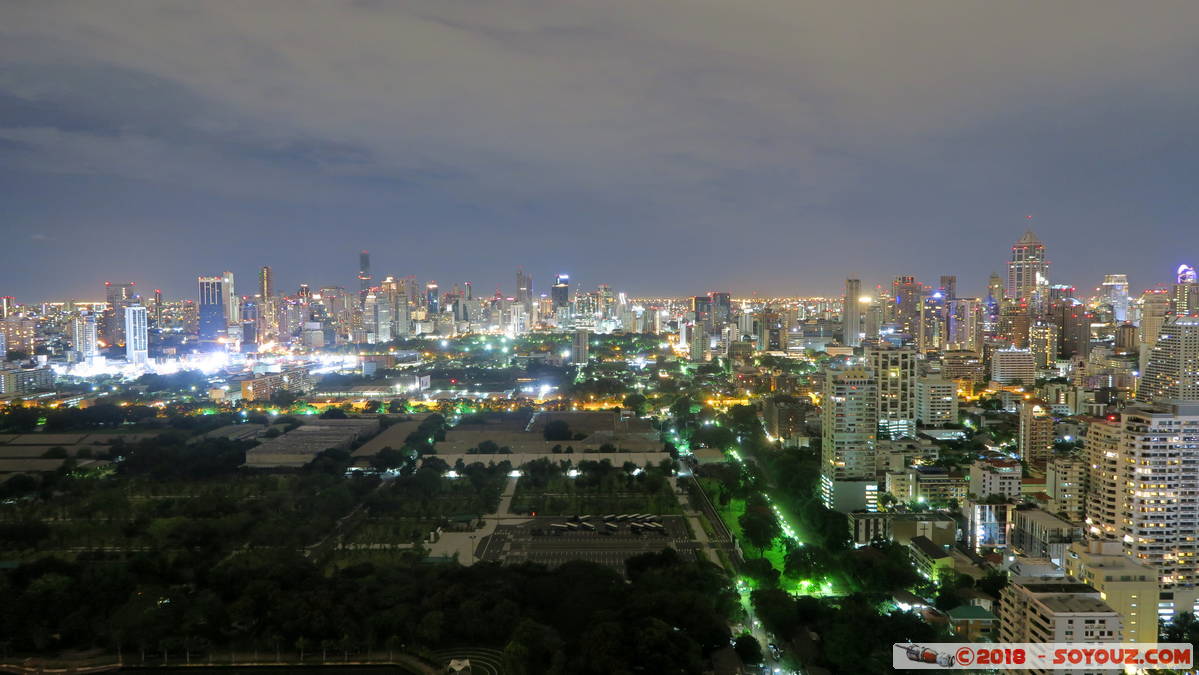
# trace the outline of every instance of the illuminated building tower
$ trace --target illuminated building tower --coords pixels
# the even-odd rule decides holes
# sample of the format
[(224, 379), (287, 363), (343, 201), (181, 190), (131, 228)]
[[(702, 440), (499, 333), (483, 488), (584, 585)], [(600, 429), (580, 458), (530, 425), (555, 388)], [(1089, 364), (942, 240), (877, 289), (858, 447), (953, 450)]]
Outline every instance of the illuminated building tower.
[(439, 287), (436, 281), (431, 281), (426, 285), (425, 304), (428, 314), (433, 315), (437, 314), (440, 309)]
[(865, 339), (877, 339), (883, 329), (884, 319), (887, 310), (890, 306), (888, 295), (884, 294), (874, 298), (862, 297), (864, 313), (863, 322)]
[(1029, 330), (1029, 347), (1034, 356), (1035, 364), (1038, 369), (1045, 369), (1054, 365), (1058, 355), (1059, 339), (1058, 328), (1056, 324), (1038, 320)]
[(1124, 323), (1116, 327), (1114, 345), (1115, 349), (1115, 353), (1119, 355), (1136, 353), (1138, 350), (1138, 332), (1137, 327), (1130, 323)]
[(359, 282), (359, 307), (364, 306), (365, 300), (370, 288), (373, 277), (370, 270), (370, 253), (366, 250), (360, 251), (360, 261), (358, 278)]
[(843, 299), (842, 321), (843, 333), (843, 344), (852, 347), (857, 347), (861, 345), (862, 327), (862, 315), (859, 300), (861, 296), (861, 283), (859, 279), (847, 279), (845, 283), (845, 291)]
[(260, 303), (259, 312), (259, 327), (258, 332), (261, 343), (277, 339), (279, 335), (278, 306), (275, 295), (273, 280), (273, 272), (270, 266), (263, 266), (259, 272), (258, 294)]
[(956, 275), (942, 275), (940, 278), (940, 283), (939, 287), (948, 301), (956, 298), (956, 290), (957, 279)]
[(516, 301), (523, 305), (527, 312), (531, 310), (533, 295), (532, 276), (518, 267), (516, 274)]
[(1102, 284), (1104, 301), (1112, 307), (1114, 319), (1118, 322), (1128, 321), (1128, 313), (1130, 301), (1128, 290), (1127, 276), (1123, 274), (1106, 274)]
[(722, 327), (727, 324), (732, 320), (732, 307), (731, 294), (727, 292), (709, 292), (709, 296), (712, 315), (712, 322), (715, 327)]
[(999, 275), (992, 273), (988, 282), (988, 293), (984, 303), (984, 334), (989, 337), (993, 337), (998, 326), (1001, 309), (1006, 299), (1003, 280)]
[(875, 510), (878, 485), (876, 477), (876, 457), (878, 418), (878, 397), (874, 373), (862, 368), (853, 368), (841, 371), (827, 370), (822, 405), (821, 484), (823, 502), (827, 508), (842, 512), (848, 512), (862, 509)]
[(1021, 460), (1027, 463), (1046, 461), (1053, 454), (1054, 434), (1054, 420), (1046, 403), (1036, 399), (1026, 399), (1019, 404), (1018, 449)]
[(982, 341), (982, 304), (978, 298), (955, 298), (950, 301), (948, 336), (948, 349), (955, 350), (979, 351)]
[(1034, 384), (1036, 377), (1036, 367), (1034, 357), (1030, 350), (1024, 349), (1011, 348), (996, 350), (991, 356), (992, 380), (1001, 384)]
[(154, 310), (155, 326), (158, 330), (162, 329), (163, 325), (162, 321), (164, 308), (162, 291), (159, 289), (155, 289), (155, 303)]
[(946, 346), (948, 337), (948, 303), (944, 291), (937, 291), (922, 299), (920, 306), (919, 332), (916, 337), (919, 350), (924, 353), (943, 350)]
[(87, 362), (93, 360), (98, 354), (98, 329), (95, 314), (85, 312), (72, 321), (72, 339), (73, 349), (79, 361)]
[(1199, 401), (1199, 317), (1180, 316), (1169, 318), (1161, 328), (1157, 342), (1148, 354), (1147, 364), (1137, 392), (1137, 399), (1145, 402), (1173, 400)]
[(693, 315), (696, 332), (704, 332), (705, 334), (711, 331), (712, 323), (712, 315), (711, 300), (709, 296), (704, 295), (702, 296), (693, 296), (691, 300), (691, 311)]
[(901, 331), (911, 336), (916, 336), (920, 317), (921, 286), (912, 276), (899, 276), (894, 279), (892, 286), (892, 294), (895, 300), (895, 323), (899, 324)]
[(206, 277), (202, 276), (198, 278), (198, 336), (202, 348), (208, 350), (215, 350), (219, 341), (226, 337), (229, 323), (226, 314), (226, 304), (224, 294), (225, 285), (221, 276)]
[(1157, 601), (1159, 594), (1159, 575), (1155, 569), (1125, 556), (1119, 543), (1100, 540), (1072, 542), (1064, 559), (1066, 572), (1070, 578), (1095, 588), (1107, 604), (1121, 616), (1123, 627), (1123, 641), (1129, 643), (1154, 643), (1158, 641)]
[(8, 360), (7, 351), (8, 353), (7, 332), (4, 327), (4, 324), (7, 323), (7, 318), (0, 318), (0, 364), (6, 363)]
[(1140, 343), (1151, 348), (1157, 341), (1158, 335), (1167, 317), (1171, 312), (1171, 297), (1165, 288), (1154, 288), (1145, 290), (1140, 299)]
[(261, 320), (262, 306), (259, 297), (242, 297), (239, 304), (240, 324), (236, 326), (236, 333), (241, 343), (241, 351), (245, 353), (257, 352), (257, 345), (266, 341), (261, 330), (263, 324)]
[(865, 364), (872, 371), (875, 381), (874, 389), (877, 395), (877, 418), (880, 434), (891, 439), (916, 436), (915, 384), (917, 352), (909, 347), (891, 348), (870, 344), (865, 350)]
[(107, 307), (103, 316), (102, 332), (106, 343), (111, 346), (123, 345), (125, 341), (124, 329), (125, 327), (124, 310), (126, 306), (135, 302), (135, 282), (119, 283), (105, 282), (105, 287)]
[(1057, 327), (1059, 337), (1058, 354), (1059, 358), (1068, 359), (1078, 357), (1084, 358), (1089, 355), (1091, 344), (1091, 324), (1094, 316), (1091, 312), (1087, 311), (1085, 306), (1073, 299), (1067, 299), (1052, 304), (1050, 314), (1053, 322)]
[(947, 424), (956, 424), (958, 420), (958, 407), (957, 386), (955, 382), (937, 377), (921, 377), (916, 380), (916, 418), (923, 427), (941, 427)]
[(1178, 269), (1176, 275), (1176, 282), (1172, 290), (1171, 299), (1171, 312), (1177, 315), (1199, 315), (1199, 282), (1197, 282), (1195, 269), (1188, 265), (1181, 265)]
[(1170, 401), (1132, 406), (1106, 420), (1091, 420), (1085, 439), (1090, 470), (1086, 520), (1089, 536), (1121, 542), (1124, 554), (1159, 571), (1162, 592), (1156, 609), (1161, 620), (1169, 621), (1176, 612), (1195, 611), (1199, 579), (1199, 500), (1193, 498), (1199, 488), (1199, 402)]
[(1011, 257), (1008, 267), (1007, 294), (1013, 301), (1027, 304), (1030, 310), (1035, 313), (1043, 311), (1048, 298), (1049, 276), (1049, 263), (1046, 258), (1044, 245), (1030, 229), (1013, 245)]
[(145, 364), (148, 359), (148, 323), (147, 308), (141, 305), (130, 305), (125, 308), (126, 361), (131, 364)]
[(307, 302), (311, 301), (312, 293), (309, 284), (300, 284), (297, 293), (297, 297), (303, 302)]
[(555, 283), (551, 288), (551, 297), (555, 310), (570, 306), (569, 289), (570, 277), (566, 274), (558, 274), (555, 279)]
[(1017, 348), (1026, 348), (1028, 344), (1029, 330), (1031, 326), (1031, 316), (1026, 305), (1022, 303), (1007, 303), (1001, 309), (998, 324), (996, 328), (996, 336), (1001, 340)]
[(405, 339), (409, 337), (412, 331), (411, 310), (407, 295), (400, 291), (396, 296), (394, 307), (394, 322), (395, 324), (394, 335), (401, 339)]
[(696, 363), (702, 363), (708, 361), (710, 354), (710, 338), (708, 333), (703, 326), (699, 324), (694, 324), (689, 339), (689, 361)]
[(0, 298), (0, 319), (5, 319), (14, 313), (17, 305), (14, 296), (4, 296)]
[(234, 276), (231, 272), (227, 271), (222, 274), (223, 296), (226, 304), (225, 313), (226, 320), (229, 326), (236, 326), (240, 324), (240, 299), (236, 294), (234, 282)]
[[(1006, 643), (1060, 643), (1064, 642), (1119, 643), (1124, 633), (1122, 617), (1104, 601), (1100, 592), (1087, 584), (1071, 582), (1061, 577), (1014, 576), (1001, 593), (998, 614), (1000, 622), (997, 640)], [(1038, 669), (1030, 669), (1021, 672), (1037, 673), (1053, 671)]]
[(588, 364), (589, 356), (590, 332), (588, 330), (577, 330), (573, 338), (571, 353), (571, 363), (580, 366)]

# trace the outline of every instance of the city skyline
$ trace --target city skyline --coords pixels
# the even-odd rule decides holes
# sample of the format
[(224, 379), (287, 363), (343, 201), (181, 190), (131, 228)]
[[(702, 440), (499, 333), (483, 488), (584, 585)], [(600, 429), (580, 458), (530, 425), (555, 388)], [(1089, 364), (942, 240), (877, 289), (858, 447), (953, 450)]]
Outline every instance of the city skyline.
[[(112, 7), (11, 6), (0, 11), (4, 66), (0, 81), (0, 197), (6, 205), (3, 233), (9, 257), (0, 292), (28, 298), (36, 287), (55, 297), (79, 296), (104, 279), (133, 278), (180, 296), (195, 274), (276, 267), (282, 289), (301, 279), (352, 287), (355, 250), (371, 249), (374, 269), (493, 287), (522, 263), (539, 280), (560, 271), (642, 294), (682, 295), (716, 287), (766, 295), (837, 294), (845, 278), (957, 275), (973, 295), (972, 270), (1003, 272), (998, 256), (1025, 227), (1025, 215), (1051, 251), (1055, 277), (1090, 288), (1106, 273), (1125, 273), (1140, 289), (1168, 279), (1166, 269), (1197, 258), (1184, 244), (1197, 204), (1182, 176), (1197, 173), (1189, 139), (1199, 95), (1189, 82), (1199, 15), (1193, 3), (1162, 5), (1149, 14), (1125, 3), (1088, 3), (1086, 8), (926, 2), (904, 7), (758, 2), (748, 8), (676, 7), (652, 3), (617, 3), (598, 8), (496, 4), (483, 9), (424, 2), (409, 6), (267, 3), (236, 9), (205, 3), (130, 3)], [(1052, 255), (1081, 247), (1086, 256)]]

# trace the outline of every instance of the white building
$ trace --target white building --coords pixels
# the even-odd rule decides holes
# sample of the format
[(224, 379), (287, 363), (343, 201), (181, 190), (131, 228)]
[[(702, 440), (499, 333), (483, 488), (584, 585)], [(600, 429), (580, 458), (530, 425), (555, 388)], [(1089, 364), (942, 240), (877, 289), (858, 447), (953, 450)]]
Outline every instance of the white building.
[(873, 372), (877, 391), (877, 412), (880, 431), (892, 439), (916, 436), (916, 403), (915, 388), (917, 351), (910, 348), (893, 348), (871, 345), (865, 349), (866, 366)]
[(147, 307), (140, 305), (130, 305), (125, 308), (126, 361), (131, 364), (145, 364), (148, 360), (148, 326)]
[(1137, 400), (1149, 402), (1168, 399), (1199, 400), (1199, 316), (1179, 316), (1167, 321), (1161, 328), (1156, 342), (1148, 354), (1145, 370), (1137, 392)]
[(939, 427), (949, 424), (956, 424), (958, 419), (958, 407), (957, 386), (956, 382), (938, 377), (920, 377), (916, 381), (915, 395), (916, 399), (916, 418), (922, 426), (931, 427)]
[(992, 355), (992, 380), (1001, 384), (1034, 384), (1036, 379), (1036, 368), (1034, 355), (1027, 349), (1010, 348), (997, 350)]
[(998, 496), (1012, 500), (1019, 499), (1021, 492), (1022, 466), (1016, 461), (989, 461), (979, 460), (972, 463), (969, 472), (969, 493), (979, 500), (984, 500), (992, 496)]
[[(999, 609), (999, 641), (1012, 643), (1121, 642), (1123, 633), (1123, 625), (1120, 615), (1102, 599), (1099, 591), (1083, 583), (1064, 581), (1059, 577), (1013, 577), (1002, 591)], [(1041, 672), (1035, 668), (1029, 672)]]
[(822, 410), (822, 459), (821, 463), (822, 497), (827, 508), (847, 512), (862, 509), (875, 510), (878, 485), (876, 477), (876, 448), (878, 423), (876, 381), (872, 372), (860, 367), (839, 371), (833, 370), (827, 371)]

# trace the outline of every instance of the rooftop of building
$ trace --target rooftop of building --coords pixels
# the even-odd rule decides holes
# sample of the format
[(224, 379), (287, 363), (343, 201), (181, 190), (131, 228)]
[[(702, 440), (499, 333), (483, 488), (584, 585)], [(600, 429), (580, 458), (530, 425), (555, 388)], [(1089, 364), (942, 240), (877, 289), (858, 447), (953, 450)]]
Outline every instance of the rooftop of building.
[(1043, 604), (1052, 611), (1059, 614), (1082, 613), (1086, 614), (1099, 613), (1107, 613), (1115, 615), (1116, 613), (1108, 604), (1098, 598), (1084, 597), (1073, 595), (1054, 595), (1040, 599)]
[(974, 605), (961, 605), (945, 612), (953, 621), (972, 620), (989, 620), (993, 621), (997, 620), (996, 615), (989, 611), (981, 607)]
[(932, 559), (937, 559), (950, 557), (950, 554), (943, 548), (935, 544), (925, 536), (921, 535), (912, 538), (910, 542), (910, 546), (917, 549), (926, 556)]

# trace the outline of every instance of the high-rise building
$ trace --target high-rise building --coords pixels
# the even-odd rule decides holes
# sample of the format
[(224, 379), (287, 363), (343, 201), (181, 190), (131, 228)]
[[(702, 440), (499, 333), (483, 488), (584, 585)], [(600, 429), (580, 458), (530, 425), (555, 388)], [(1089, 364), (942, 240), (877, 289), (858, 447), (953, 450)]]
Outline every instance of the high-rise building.
[(436, 281), (431, 281), (426, 285), (425, 300), (425, 306), (429, 315), (436, 315), (440, 310), (440, 305), (439, 288)]
[(125, 309), (126, 361), (131, 364), (145, 364), (148, 359), (148, 321), (147, 308), (141, 305), (127, 305)]
[(1199, 599), (1199, 501), (1193, 497), (1199, 490), (1199, 402), (1159, 402), (1126, 408), (1117, 418), (1091, 422), (1086, 434), (1086, 449), (1090, 470), (1086, 520), (1089, 536), (1121, 542), (1126, 555), (1159, 571), (1162, 594), (1158, 602), (1158, 615), (1168, 621), (1176, 612), (1194, 612)]
[(944, 350), (948, 343), (949, 313), (949, 304), (943, 291), (935, 291), (922, 299), (920, 305), (920, 317), (918, 326), (917, 341), (918, 349), (924, 353)]
[(896, 276), (892, 284), (892, 295), (895, 299), (894, 320), (899, 326), (902, 332), (912, 336), (917, 335), (919, 321), (921, 309), (922, 288), (913, 276)]
[(708, 293), (711, 312), (711, 323), (716, 328), (722, 327), (729, 323), (732, 319), (732, 305), (731, 294), (727, 292), (715, 291)]
[(202, 276), (198, 278), (198, 336), (202, 347), (211, 350), (216, 349), (217, 343), (227, 336), (229, 322), (226, 314), (227, 306), (224, 294), (225, 288), (223, 277), (219, 276), (206, 277)]
[(98, 354), (98, 327), (95, 315), (89, 312), (85, 312), (73, 319), (72, 324), (71, 336), (73, 348), (77, 360), (87, 362), (95, 359)]
[(706, 295), (694, 296), (691, 299), (691, 311), (694, 321), (694, 327), (697, 332), (701, 331), (705, 333), (710, 332), (712, 325), (712, 314), (711, 301), (710, 297)]
[(827, 370), (822, 405), (822, 419), (821, 474), (823, 502), (827, 508), (843, 512), (849, 512), (861, 509), (876, 510), (878, 483), (876, 476), (876, 456), (878, 420), (878, 396), (875, 373), (863, 368), (852, 368), (844, 370)]
[(874, 375), (875, 381), (874, 389), (877, 393), (877, 418), (880, 434), (891, 439), (916, 436), (916, 392), (915, 388), (917, 353), (909, 347), (889, 347), (873, 344), (865, 348), (865, 363)]
[(571, 363), (579, 366), (586, 365), (589, 361), (590, 331), (581, 329), (575, 332), (572, 343), (571, 356)]
[(1043, 311), (1048, 300), (1049, 274), (1049, 263), (1046, 257), (1044, 245), (1030, 229), (1013, 245), (1011, 258), (1008, 264), (1007, 296), (1013, 300), (1028, 305), (1031, 311), (1035, 313)]
[(361, 250), (359, 257), (360, 261), (358, 278), (359, 282), (359, 307), (364, 306), (367, 295), (371, 287), (373, 278), (370, 268), (370, 253), (366, 250)]
[(1126, 274), (1106, 274), (1102, 283), (1103, 293), (1103, 299), (1105, 303), (1111, 305), (1114, 319), (1119, 322), (1127, 321), (1130, 302), (1128, 281)]
[(1038, 320), (1029, 328), (1029, 348), (1033, 354), (1036, 367), (1040, 369), (1045, 369), (1053, 366), (1058, 356), (1059, 336), (1057, 324)]
[(1158, 340), (1149, 353), (1144, 373), (1137, 391), (1137, 399), (1141, 401), (1176, 400), (1199, 401), (1199, 317), (1178, 316), (1169, 318), (1159, 332)]
[(954, 381), (930, 376), (917, 378), (915, 386), (916, 410), (916, 418), (921, 425), (927, 427), (941, 427), (947, 424), (956, 424), (958, 420), (958, 408), (957, 385)]
[(1027, 463), (1037, 463), (1044, 462), (1052, 456), (1055, 437), (1054, 432), (1054, 420), (1048, 405), (1037, 399), (1026, 399), (1019, 404), (1018, 439), (1018, 450), (1021, 459)]
[(845, 345), (853, 347), (860, 347), (862, 334), (862, 315), (860, 303), (861, 293), (861, 283), (859, 279), (847, 279), (845, 283), (845, 291), (843, 299), (842, 321), (843, 333), (843, 341)]
[(110, 346), (118, 346), (125, 344), (124, 326), (125, 328), (124, 310), (126, 306), (133, 303), (136, 299), (134, 282), (119, 283), (105, 282), (105, 290), (107, 306), (103, 316), (102, 330), (105, 342)]
[(155, 289), (154, 294), (154, 324), (157, 330), (161, 330), (164, 326), (163, 321), (164, 301), (162, 291), (159, 289)]
[(1050, 497), (1047, 510), (1064, 516), (1072, 522), (1081, 523), (1085, 518), (1085, 490), (1088, 466), (1082, 459), (1070, 456), (1056, 455), (1048, 460), (1046, 468), (1046, 494)]
[(947, 350), (963, 350), (979, 352), (982, 342), (982, 302), (977, 298), (955, 298), (950, 301), (948, 317), (949, 322), (947, 334), (948, 341)]
[(0, 296), (0, 320), (8, 318), (11, 315), (15, 313), (17, 305), (14, 296)]
[(1199, 285), (1197, 281), (1195, 269), (1189, 265), (1181, 265), (1176, 272), (1176, 282), (1173, 287), (1171, 295), (1171, 312), (1178, 315), (1194, 315), (1199, 314)]
[(562, 308), (568, 308), (570, 304), (569, 290), (570, 284), (570, 277), (566, 274), (556, 274), (555, 282), (551, 289), (551, 297), (555, 310)]
[(999, 349), (992, 353), (992, 372), (991, 379), (1001, 384), (1034, 384), (1036, 379), (1036, 365), (1032, 352), (1027, 349), (1009, 348), (1011, 349)]
[(532, 276), (519, 267), (516, 273), (516, 301), (525, 307), (526, 312), (530, 312), (532, 307), (533, 295)]
[(234, 281), (234, 276), (232, 272), (227, 271), (222, 274), (222, 291), (226, 306), (225, 309), (225, 318), (228, 326), (235, 326), (240, 324), (240, 306), (241, 302), (239, 297), (236, 293)]
[(939, 288), (947, 300), (952, 300), (957, 298), (957, 279), (956, 275), (942, 275), (940, 278), (940, 283)]
[(697, 323), (693, 325), (689, 339), (689, 361), (697, 363), (706, 362), (710, 356), (710, 338), (709, 334), (703, 325)]

